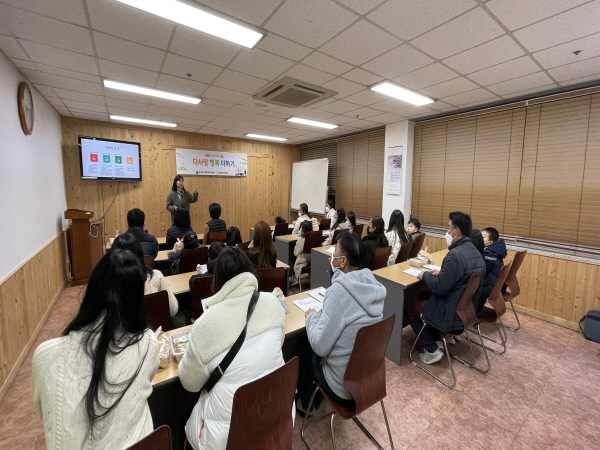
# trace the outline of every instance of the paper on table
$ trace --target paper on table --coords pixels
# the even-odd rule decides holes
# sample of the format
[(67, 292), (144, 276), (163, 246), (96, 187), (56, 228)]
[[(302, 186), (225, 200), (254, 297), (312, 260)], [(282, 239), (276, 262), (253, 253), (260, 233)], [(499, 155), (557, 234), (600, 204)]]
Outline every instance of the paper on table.
[(325, 250), (333, 255), (334, 251), (335, 253), (335, 248), (337, 247), (333, 246), (329, 248), (330, 249)]
[(308, 292), (309, 295), (315, 299), (321, 302), (323, 301), (325, 296), (326, 290), (325, 288), (320, 288), (313, 291)]
[(321, 233), (325, 236), (328, 236), (330, 233), (330, 231), (326, 230)]
[(413, 268), (405, 270), (404, 269), (404, 273), (406, 273), (410, 275), (417, 276), (422, 272), (416, 269), (411, 269)]
[(293, 302), (296, 306), (300, 308), (303, 312), (305, 312), (310, 309), (313, 308), (318, 312), (322, 309), (322, 303), (312, 298), (307, 298), (305, 299), (297, 300)]
[(441, 267), (436, 265), (431, 264), (427, 264), (422, 267), (433, 270), (441, 270)]

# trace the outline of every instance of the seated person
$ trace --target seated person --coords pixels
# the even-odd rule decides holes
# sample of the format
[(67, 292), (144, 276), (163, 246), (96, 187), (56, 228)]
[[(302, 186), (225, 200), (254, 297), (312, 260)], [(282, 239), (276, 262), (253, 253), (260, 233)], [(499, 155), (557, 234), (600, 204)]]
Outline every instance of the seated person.
[(219, 232), (227, 230), (226, 224), (224, 220), (220, 219), (221, 213), (222, 212), (221, 205), (217, 203), (211, 203), (209, 206), (209, 212), (211, 219), (205, 224), (204, 231), (205, 240), (209, 233), (210, 232)]
[(331, 199), (326, 202), (325, 209), (325, 218), (331, 220), (332, 222), (335, 221), (335, 213), (336, 211), (334, 207), (334, 203)]
[(404, 226), (404, 218), (403, 213), (397, 209), (391, 213), (388, 225), (388, 231), (385, 235), (389, 244), (392, 248), (392, 251), (388, 260), (387, 266), (395, 265), (395, 263), (402, 244), (408, 242), (409, 238)]
[(225, 242), (227, 246), (236, 246), (239, 244), (243, 242), (241, 237), (241, 233), (238, 227), (232, 226), (227, 229), (226, 238)]
[(420, 231), (421, 224), (419, 220), (415, 218), (410, 218), (407, 225), (407, 230), (408, 236), (410, 240), (414, 240), (418, 235), (422, 234)]
[(346, 214), (346, 221), (348, 225), (348, 229), (350, 233), (354, 232), (354, 228), (356, 225), (356, 220), (355, 213), (352, 211), (348, 211)]
[(313, 231), (319, 231), (319, 224), (316, 218), (312, 218), (308, 211), (308, 207), (306, 203), (301, 203), (298, 212), (299, 216), (294, 225), (293, 229), (292, 234), (299, 234), (300, 226), (303, 221), (311, 221), (312, 225)]
[(184, 235), (182, 239), (183, 247), (172, 252), (168, 253), (168, 257), (172, 264), (171, 267), (171, 273), (175, 274), (179, 273), (179, 262), (182, 250), (187, 249), (193, 249), (200, 248), (201, 246), (198, 240), (196, 233), (191, 230)]
[[(422, 304), (422, 321), (418, 314), (421, 307), (421, 303), (416, 299), (414, 311), (408, 313), (408, 320), (415, 333), (420, 333), (424, 321), (428, 324), (421, 334), (420, 340), (426, 350), (418, 355), (425, 364), (431, 364), (439, 361), (443, 356), (440, 332), (461, 331), (463, 327), (462, 323), (456, 312), (457, 307), (464, 292), (471, 276), (485, 271), (485, 264), (481, 255), (472, 243), (469, 236), (472, 230), (472, 222), (470, 216), (461, 212), (450, 212), (448, 230), (445, 237), (449, 250), (442, 263), (440, 270), (424, 271), (419, 274), (418, 278), (423, 280), (430, 292), (423, 292), (423, 298), (430, 294)], [(474, 295), (474, 299), (478, 299), (481, 292), (481, 284)]]
[(156, 258), (159, 250), (158, 242), (155, 236), (151, 235), (144, 229), (145, 215), (143, 211), (138, 208), (134, 208), (127, 213), (128, 228), (126, 232), (131, 234), (138, 239), (142, 246), (144, 256), (150, 255)]
[(490, 281), (494, 286), (504, 264), (503, 260), (507, 255), (507, 248), (504, 240), (499, 238), (498, 230), (492, 227), (486, 227), (482, 232), (485, 247), (484, 256), (496, 257), (496, 259), (493, 270), (490, 274)]
[(256, 268), (275, 268), (277, 261), (277, 253), (274, 247), (270, 227), (265, 221), (260, 221), (254, 225), (254, 238), (252, 242), (252, 246), (246, 252), (247, 256)]
[[(169, 311), (175, 328), (184, 327), (187, 323), (188, 315), (184, 313), (178, 314), (179, 304), (170, 287), (163, 275), (159, 270), (154, 270), (150, 267), (144, 266), (144, 271), (146, 275), (146, 281), (144, 287), (144, 295), (155, 293), (163, 290), (167, 292), (169, 301)], [(129, 250), (135, 254), (144, 265), (144, 259), (141, 245), (137, 239), (129, 233), (125, 233), (118, 236), (112, 244), (111, 249), (116, 249)]]
[(203, 389), (213, 371), (221, 362), (246, 325), (248, 308), (252, 295), (258, 288), (253, 266), (242, 250), (237, 247), (225, 247), (218, 257), (214, 274), (213, 289), (215, 293), (207, 302), (208, 309), (200, 316), (191, 328), (188, 346), (178, 367), (179, 378), (184, 388), (191, 392), (202, 392), (185, 427), (187, 438), (193, 449), (226, 450), (234, 395), (239, 387), (255, 380), (275, 370), (284, 364), (281, 347), (285, 334), (285, 313), (278, 299), (271, 293), (261, 292), (247, 326), (247, 332), (244, 344), (222, 376), (210, 392)]
[(176, 240), (175, 236), (178, 234), (184, 234), (189, 231), (194, 231), (191, 227), (191, 219), (188, 210), (183, 209), (179, 209), (175, 212), (174, 219), (174, 224), (167, 230), (166, 237), (166, 246), (167, 250), (172, 250)]
[(294, 271), (295, 277), (291, 285), (294, 286), (299, 284), (300, 276), (303, 268), (307, 266), (307, 262), (304, 256), (303, 251), (304, 246), (305, 242), (305, 233), (312, 230), (312, 224), (307, 221), (302, 223), (300, 236), (297, 241), (294, 250), (294, 254), (296, 258), (294, 266)]
[(376, 249), (382, 247), (388, 247), (389, 243), (385, 234), (385, 224), (383, 218), (376, 215), (371, 218), (368, 227), (368, 234), (362, 238), (365, 246), (364, 263), (363, 267), (368, 268), (371, 266), (374, 258)]
[(335, 215), (335, 221), (331, 225), (329, 234), (325, 240), (322, 244), (322, 246), (326, 246), (331, 245), (335, 232), (335, 230), (349, 229), (350, 223), (346, 219), (346, 214), (344, 208), (337, 208)]
[(300, 363), (299, 375), (297, 388), (298, 396), (296, 408), (303, 417), (314, 389), (313, 380), (317, 381), (335, 401), (346, 407), (354, 407), (354, 400), (344, 384), (344, 377), (358, 329), (382, 320), (383, 306), (386, 295), (386, 288), (377, 281), (369, 269), (360, 269), (363, 258), (364, 244), (355, 233), (345, 233), (340, 237), (330, 261), (333, 270), (332, 285), (327, 289), (323, 302), (323, 308), (318, 312), (310, 308), (306, 313), (306, 337), (300, 337), (297, 346)]
[(473, 229), (470, 236), (471, 240), (473, 244), (481, 254), (485, 262), (486, 269), (481, 292), (479, 298), (475, 298), (475, 308), (476, 312), (480, 312), (483, 308), (495, 284), (491, 282), (491, 273), (497, 260), (497, 256), (487, 255), (484, 253), (485, 249), (483, 236), (480, 230), (476, 229)]
[(275, 224), (284, 224), (288, 222), (282, 217), (278, 215), (275, 219)]

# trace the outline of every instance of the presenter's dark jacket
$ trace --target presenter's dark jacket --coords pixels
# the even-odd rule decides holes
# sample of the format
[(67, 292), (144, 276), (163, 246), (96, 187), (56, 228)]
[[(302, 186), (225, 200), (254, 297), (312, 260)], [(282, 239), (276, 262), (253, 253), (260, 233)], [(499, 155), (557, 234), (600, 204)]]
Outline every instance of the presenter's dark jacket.
[(177, 191), (171, 191), (167, 198), (166, 204), (167, 210), (171, 212), (171, 224), (174, 224), (175, 206), (179, 209), (184, 209), (189, 211), (190, 203), (195, 203), (198, 199), (198, 193), (194, 194), (194, 195), (184, 189), (181, 193)]
[(157, 257), (159, 247), (158, 242), (155, 236), (150, 234), (141, 227), (131, 227), (126, 231), (136, 237), (140, 242), (143, 250), (144, 256), (151, 255), (155, 258)]

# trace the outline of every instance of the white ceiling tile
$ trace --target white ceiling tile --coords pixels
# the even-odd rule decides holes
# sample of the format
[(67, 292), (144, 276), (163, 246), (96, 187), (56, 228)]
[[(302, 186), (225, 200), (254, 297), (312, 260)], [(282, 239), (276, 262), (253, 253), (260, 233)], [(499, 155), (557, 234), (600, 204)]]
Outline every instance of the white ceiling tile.
[(370, 105), (371, 108), (384, 112), (395, 113), (400, 110), (406, 108), (409, 104), (405, 102), (398, 99), (392, 98), (387, 97), (387, 100), (386, 100)]
[[(592, 35), (534, 53), (533, 56), (543, 67), (547, 69), (577, 62), (586, 59), (600, 55), (600, 32)], [(575, 55), (573, 51), (581, 51), (580, 55)]]
[(38, 84), (43, 85), (48, 85), (49, 83), (48, 79), (45, 74), (41, 72), (32, 70), (24, 69), (20, 69), (21, 73), (23, 73), (30, 83)]
[(48, 97), (46, 96), (45, 98), (52, 106), (60, 108), (64, 108), (64, 104), (61, 100), (61, 99), (54, 97)]
[(197, 129), (209, 123), (209, 120), (203, 121), (195, 119), (188, 119), (181, 117), (180, 116), (177, 120), (177, 124), (185, 125), (189, 127), (196, 127), (196, 130)]
[(265, 21), (281, 2), (281, 0), (253, 0), (250, 2), (241, 2), (237, 0), (202, 0), (202, 4), (233, 17), (251, 24), (259, 26)]
[(266, 125), (272, 125), (279, 122), (281, 119), (263, 114), (253, 118), (252, 121), (258, 123)]
[(486, 88), (498, 95), (503, 96), (525, 90), (534, 89), (537, 87), (545, 86), (553, 82), (544, 72), (539, 72), (512, 80), (506, 81), (488, 86)]
[(103, 113), (105, 114), (107, 113), (107, 109), (105, 105), (100, 105), (70, 100), (63, 99), (64, 104), (70, 109), (72, 108), (83, 111)]
[(319, 52), (314, 52), (302, 61), (304, 64), (335, 75), (340, 75), (352, 69), (352, 66), (336, 59)]
[(600, 79), (600, 56), (582, 61), (548, 70), (549, 74), (559, 82), (585, 77), (595, 76), (596, 78)]
[(214, 85), (227, 89), (248, 94), (254, 94), (266, 86), (268, 82), (262, 79), (254, 77), (227, 69), (225, 69), (213, 82)]
[(403, 120), (405, 120), (405, 117), (390, 113), (384, 113), (378, 115), (369, 117), (369, 120), (377, 123), (381, 123), (388, 124), (396, 122)]
[(323, 85), (335, 77), (332, 75), (302, 64), (297, 63), (296, 65), (291, 68), (291, 69), (284, 73), (284, 76), (289, 76), (296, 79), (319, 86)]
[(195, 105), (187, 103), (175, 101), (174, 100), (155, 97), (150, 97), (149, 96), (150, 100), (149, 104), (152, 105), (159, 106), (181, 110), (186, 112), (194, 108)]
[(159, 71), (166, 52), (152, 48), (97, 32), (94, 32), (94, 36), (98, 57), (101, 58), (144, 69), (155, 71)]
[(419, 89), (453, 79), (460, 75), (439, 63), (435, 63), (393, 79), (396, 82), (411, 89)]
[(69, 78), (73, 78), (77, 79), (96, 83), (100, 82), (100, 77), (97, 75), (93, 75), (69, 69), (65, 69), (60, 67), (51, 66), (37, 62), (37, 66), (41, 72), (46, 73), (64, 76)]
[(13, 34), (17, 37), (85, 54), (93, 55), (93, 48), (90, 36), (89, 30), (83, 27), (46, 17), (21, 9), (14, 8), (0, 3), (0, 15), (9, 24)]
[(421, 92), (429, 96), (439, 99), (452, 95), (472, 90), (478, 87), (475, 83), (463, 77), (459, 77), (421, 90)]
[(209, 86), (206, 84), (165, 74), (161, 74), (156, 87), (159, 89), (167, 90), (176, 93), (200, 97), (202, 93)]
[[(322, 110), (317, 109), (313, 109), (309, 112), (305, 114), (311, 115), (310, 116), (310, 118), (314, 120), (323, 121), (328, 122), (330, 118), (336, 115), (337, 114), (329, 112)], [(288, 122), (286, 122), (286, 126), (287, 125), (291, 124)]]
[(471, 104), (475, 102), (482, 102), (484, 101), (489, 102), (495, 100), (500, 100), (497, 96), (482, 88), (478, 88), (473, 90), (466, 92), (446, 97), (442, 99), (444, 102), (452, 105), (459, 106), (467, 104)]
[[(144, 118), (149, 120), (160, 121), (165, 122), (178, 123), (179, 117), (177, 116), (170, 116), (170, 115), (159, 112), (154, 112), (152, 113), (145, 113), (143, 117)], [(138, 117), (140, 116), (135, 116)]]
[[(207, 104), (209, 102), (203, 101), (199, 104), (193, 106), (185, 116), (185, 117), (190, 118), (198, 118), (203, 120), (207, 120), (202, 115), (211, 115), (213, 116), (220, 115), (227, 111), (228, 108), (225, 108)], [(217, 87), (212, 86), (208, 89), (212, 89), (219, 93), (222, 96), (227, 96), (229, 92), (232, 94), (239, 95), (239, 93), (232, 93), (232, 91), (228, 91)]]
[(237, 126), (243, 122), (243, 119), (226, 117), (222, 116), (218, 116), (207, 126), (211, 126), (213, 124), (218, 124), (227, 126), (229, 128), (233, 126)]
[(2, 0), (2, 3), (7, 4), (39, 14), (64, 21), (73, 23), (87, 27), (87, 23), (82, 1), (80, 0)]
[(54, 89), (50, 86), (35, 84), (35, 88), (43, 95), (46, 97), (58, 97), (58, 95)]
[[(182, 78), (188, 78), (195, 81), (206, 83), (211, 83), (222, 70), (220, 67), (173, 54), (174, 53), (169, 53), (161, 72)], [(191, 76), (187, 77), (187, 74), (191, 74)]]
[(21, 45), (23, 46), (33, 61), (47, 65), (89, 74), (98, 75), (97, 65), (94, 57), (73, 52), (26, 40), (20, 40)]
[(337, 100), (331, 103), (319, 106), (318, 109), (329, 112), (337, 114), (341, 114), (350, 112), (359, 108), (358, 105), (341, 100)]
[(347, 126), (359, 129), (368, 129), (377, 127), (379, 125), (378, 123), (366, 120), (359, 120), (361, 119), (344, 124)]
[(344, 102), (345, 101), (356, 104), (362, 106), (367, 106), (375, 104), (380, 102), (390, 97), (388, 97), (380, 93), (367, 89), (360, 92), (351, 95), (344, 98)]
[(600, 31), (600, 1), (594, 1), (563, 13), (514, 32), (514, 36), (531, 52), (534, 52), (589, 35)]
[(381, 111), (367, 107), (363, 107), (344, 114), (349, 117), (353, 117), (356, 119), (368, 119), (373, 116), (381, 115)]
[(385, 1), (386, 0), (339, 0), (339, 2), (347, 6), (355, 11), (361, 15), (365, 14)]
[(140, 98), (140, 102), (128, 101), (124, 100), (107, 97), (106, 101), (110, 111), (110, 107), (121, 108), (134, 111), (146, 112), (149, 105), (149, 97), (146, 97), (148, 100), (146, 103), (141, 102), (144, 98)]
[(234, 103), (237, 103), (242, 100), (249, 96), (246, 94), (230, 90), (215, 86), (211, 86), (204, 92), (203, 96), (208, 98), (221, 99)]
[(384, 79), (382, 76), (373, 74), (362, 69), (358, 67), (344, 74), (343, 77), (356, 83), (358, 83), (364, 86), (369, 86), (378, 83)]
[(145, 109), (144, 111), (128, 109), (129, 108), (122, 108), (114, 106), (109, 106), (107, 107), (109, 114), (113, 115), (117, 115), (126, 117), (141, 118), (145, 118)]
[(394, 49), (377, 58), (362, 65), (362, 68), (386, 78), (391, 79), (418, 69), (434, 62), (431, 58), (425, 55), (412, 47), (408, 45), (402, 45)]
[[(449, 109), (453, 109), (456, 107), (454, 106), (439, 100), (435, 102), (427, 105), (427, 107), (436, 111), (443, 111)], [(457, 95), (462, 95), (460, 94), (459, 94)]]
[(485, 3), (491, 11), (508, 29), (513, 30), (523, 27), (569, 9), (586, 2), (590, 0), (529, 0), (525, 1), (519, 0), (492, 0)]
[(71, 100), (80, 102), (93, 104), (100, 105), (106, 105), (106, 102), (104, 96), (90, 94), (62, 89), (57, 88), (55, 91), (58, 97), (64, 100)]
[[(52, 74), (45, 74), (45, 76), (53, 87), (68, 90), (93, 94), (96, 95), (103, 95), (103, 86), (99, 83), (93, 83), (60, 76)], [(40, 83), (44, 85), (48, 83)]]
[(73, 116), (68, 109), (64, 108), (55, 107), (55, 109), (61, 116), (66, 117), (73, 117)]
[(223, 67), (227, 65), (242, 48), (238, 45), (233, 43), (216, 37), (211, 36), (183, 26), (177, 26), (173, 40), (170, 47), (170, 52)]
[(167, 116), (174, 117), (184, 117), (187, 111), (185, 110), (174, 108), (154, 105), (150, 104), (146, 112), (147, 114)]
[(255, 118), (252, 119), (254, 120), (244, 122), (243, 125), (249, 130), (263, 130), (267, 128), (268, 124), (256, 122)]
[(158, 79), (158, 72), (143, 69), (103, 59), (99, 59), (100, 70), (103, 78), (129, 83), (153, 87)]
[(399, 45), (401, 41), (364, 20), (360, 20), (349, 28), (338, 35), (326, 44), (321, 47), (320, 51), (355, 65), (360, 65), (371, 59), (388, 51)]
[(199, 122), (205, 122), (213, 120), (216, 115), (214, 114), (202, 113), (195, 111), (187, 111), (183, 117), (184, 119), (189, 120), (195, 120)]
[(540, 70), (539, 66), (528, 56), (524, 56), (477, 72), (472, 73), (467, 77), (479, 84), (485, 86), (493, 84), (537, 72)]
[(104, 90), (106, 99), (110, 98), (122, 100), (132, 102), (149, 104), (150, 100), (150, 97), (144, 95), (113, 89), (108, 89), (108, 88)]
[(271, 33), (269, 33), (260, 41), (257, 47), (295, 61), (299, 61), (313, 51), (309, 48)]
[[(224, 109), (225, 110), (229, 109), (237, 104), (238, 103), (232, 102), (227, 102), (223, 101), (223, 99), (216, 100), (212, 98), (203, 98), (202, 101), (202, 105), (210, 105), (219, 107)], [(245, 104), (244, 102), (248, 99), (252, 98), (250, 97), (245, 97), (247, 98), (243, 100), (238, 104)]]
[(20, 69), (37, 70), (39, 70), (38, 69), (37, 65), (33, 62), (28, 60), (24, 60), (16, 58), (11, 58), (11, 60), (16, 67)]
[(476, 3), (472, 0), (431, 0), (423, 1), (401, 0), (391, 0), (368, 15), (369, 19), (405, 40), (409, 40), (430, 30), (476, 6)]
[(108, 114), (103, 114), (96, 112), (87, 111), (70, 108), (74, 118), (75, 117), (77, 118), (98, 121), (109, 121), (109, 117)]
[(446, 59), (443, 62), (453, 69), (462, 74), (468, 74), (524, 55), (525, 53), (510, 36), (505, 35), (501, 37), (488, 42), (459, 54)]
[(261, 111), (261, 114), (267, 111), (276, 107), (276, 105), (252, 99), (250, 96), (239, 103), (241, 105), (252, 107), (256, 109)]
[(156, 48), (166, 50), (174, 27), (173, 22), (116, 1), (105, 1), (93, 0), (87, 2), (92, 28), (111, 35)]
[(505, 99), (525, 96), (529, 94), (536, 94), (557, 88), (557, 85), (553, 83), (546, 85), (528, 89), (521, 91), (511, 93), (503, 96)]
[(285, 2), (282, 6), (265, 25), (267, 29), (287, 38), (312, 48), (317, 48), (336, 35), (356, 20), (358, 16), (329, 0), (295, 0)]
[(294, 65), (293, 61), (271, 54), (259, 49), (255, 49), (249, 50), (245, 49), (230, 63), (229, 68), (243, 73), (267, 80), (275, 80), (284, 72), (289, 69)]
[(600, 77), (597, 75), (590, 75), (592, 76), (588, 76), (571, 80), (565, 81), (560, 83), (561, 86), (566, 86), (571, 85), (578, 84), (590, 81), (600, 81)]
[(194, 126), (187, 126), (178, 124), (177, 128), (177, 131), (190, 132), (196, 132), (199, 128), (200, 127)]
[(28, 56), (19, 45), (16, 39), (12, 36), (0, 35), (0, 50), (2, 50), (7, 57), (16, 58), (24, 60), (29, 60)]
[(239, 111), (235, 107), (225, 112), (222, 116), (232, 118), (246, 120), (251, 120), (258, 116), (258, 114), (254, 114), (243, 111)]
[(426, 53), (438, 59), (442, 59), (458, 53), (500, 36), (504, 33), (501, 27), (485, 12), (481, 9), (477, 8), (411, 41), (411, 43)]

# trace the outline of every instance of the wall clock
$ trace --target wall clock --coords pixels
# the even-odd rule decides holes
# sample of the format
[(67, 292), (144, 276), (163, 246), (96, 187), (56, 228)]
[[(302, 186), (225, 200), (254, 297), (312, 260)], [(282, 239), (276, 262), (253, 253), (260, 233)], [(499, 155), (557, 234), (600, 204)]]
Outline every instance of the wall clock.
[(27, 82), (24, 81), (19, 84), (18, 93), (18, 107), (19, 117), (23, 132), (27, 135), (31, 135), (33, 130), (34, 120), (34, 108), (31, 90)]

